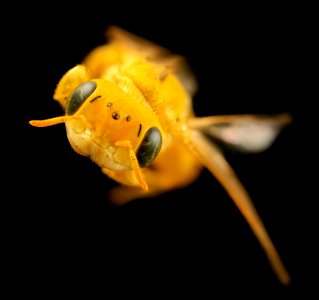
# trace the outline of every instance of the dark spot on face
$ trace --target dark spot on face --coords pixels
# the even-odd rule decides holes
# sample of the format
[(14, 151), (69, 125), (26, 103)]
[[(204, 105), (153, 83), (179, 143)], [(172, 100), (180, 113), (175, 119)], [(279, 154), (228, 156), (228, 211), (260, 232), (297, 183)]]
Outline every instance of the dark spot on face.
[(95, 101), (100, 98), (101, 98), (101, 95), (99, 95), (90, 100), (90, 104), (91, 103)]
[(142, 129), (142, 124), (139, 124), (139, 129), (138, 130), (137, 137), (139, 137)]
[(120, 119), (120, 114), (116, 112), (113, 112), (112, 114), (112, 118), (116, 120)]
[(112, 107), (113, 103), (109, 102), (108, 104), (107, 102), (107, 107), (110, 107), (108, 108)]
[(126, 118), (126, 121), (131, 121), (131, 119), (132, 119), (130, 115), (129, 114)]

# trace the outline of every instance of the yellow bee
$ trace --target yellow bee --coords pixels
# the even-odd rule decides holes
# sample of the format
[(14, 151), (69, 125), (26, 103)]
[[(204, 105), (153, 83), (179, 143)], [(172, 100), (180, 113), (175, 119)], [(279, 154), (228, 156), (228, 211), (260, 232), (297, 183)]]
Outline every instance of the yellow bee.
[(188, 185), (198, 177), (203, 167), (207, 168), (221, 183), (248, 222), (264, 250), (279, 280), (285, 284), (289, 284), (290, 278), (247, 192), (215, 143), (210, 137), (249, 152), (256, 152), (264, 150), (270, 146), (282, 128), (290, 122), (290, 116), (285, 113), (273, 116), (255, 115), (231, 115), (196, 117), (192, 107), (192, 99), (197, 87), (196, 81), (182, 57), (172, 54), (167, 50), (112, 25), (107, 31), (108, 43), (96, 48), (84, 58), (83, 62), (69, 70), (60, 80), (55, 90), (54, 97), (65, 111), (65, 115), (43, 120), (34, 120), (29, 123), (37, 127), (44, 127), (65, 122), (67, 136), (72, 148), (78, 153), (89, 158), (101, 167), (103, 173), (121, 184), (110, 192), (110, 197), (114, 202), (121, 204), (137, 198), (153, 196), (174, 189)]

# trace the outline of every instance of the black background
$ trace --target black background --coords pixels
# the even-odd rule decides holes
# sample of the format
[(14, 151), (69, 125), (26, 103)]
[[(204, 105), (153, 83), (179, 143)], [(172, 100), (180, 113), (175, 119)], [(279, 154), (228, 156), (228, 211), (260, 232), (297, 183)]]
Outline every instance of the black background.
[[(115, 288), (120, 295), (124, 290), (137, 295), (146, 294), (151, 299), (160, 294), (168, 296), (191, 295), (192, 299), (212, 298), (220, 291), (241, 296), (271, 294), (289, 298), (298, 293), (304, 295), (313, 289), (316, 277), (314, 241), (318, 238), (315, 233), (315, 203), (317, 195), (309, 192), (316, 177), (309, 172), (315, 169), (309, 118), (315, 98), (308, 94), (312, 79), (307, 70), (313, 45), (311, 8), (305, 10), (295, 6), (206, 6), (183, 4), (177, 9), (169, 3), (151, 3), (147, 5), (107, 4), (101, 6), (92, 2), (66, 10), (64, 6), (55, 5), (35, 8), (27, 7), (30, 12), (16, 19), (19, 28), (7, 35), (12, 39), (5, 48), (14, 58), (14, 63), (7, 76), (11, 82), (8, 121), (3, 125), (9, 135), (3, 146), (6, 162), (10, 167), (5, 180), (10, 191), (4, 198), (9, 207), (4, 213), (9, 216), (6, 228), (10, 238), (9, 247), (14, 263), (12, 278), (19, 278), (27, 290), (49, 294), (67, 288), (70, 293), (85, 290), (93, 280), (96, 290), (103, 290), (106, 296)], [(197, 116), (245, 113), (291, 113), (295, 121), (283, 131), (270, 149), (260, 154), (241, 154), (224, 149), (226, 156), (250, 194), (292, 278), (292, 284), (286, 288), (278, 282), (252, 232), (229, 197), (213, 176), (204, 170), (199, 179), (187, 187), (150, 199), (137, 200), (121, 207), (113, 207), (107, 200), (108, 191), (116, 184), (101, 173), (100, 169), (89, 160), (74, 153), (67, 140), (63, 124), (41, 129), (30, 127), (27, 121), (61, 115), (61, 109), (52, 97), (55, 86), (64, 73), (82, 60), (91, 49), (106, 42), (104, 33), (107, 25), (116, 25), (161, 45), (186, 57), (198, 80), (199, 89), (194, 99), (194, 108)]]

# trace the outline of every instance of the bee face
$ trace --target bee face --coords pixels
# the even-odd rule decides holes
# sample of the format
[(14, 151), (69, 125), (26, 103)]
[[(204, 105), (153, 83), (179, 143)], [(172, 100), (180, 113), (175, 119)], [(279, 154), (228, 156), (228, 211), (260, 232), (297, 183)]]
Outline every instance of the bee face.
[(66, 115), (73, 115), (74, 119), (66, 122), (67, 135), (70, 143), (75, 151), (82, 155), (91, 157), (100, 166), (114, 170), (122, 170), (130, 168), (130, 162), (128, 150), (116, 146), (117, 141), (129, 141), (133, 148), (140, 166), (144, 167), (150, 164), (156, 157), (161, 149), (162, 141), (162, 135), (159, 122), (153, 111), (146, 106), (138, 103), (112, 83), (102, 80), (92, 80), (80, 84), (74, 90), (68, 100), (65, 109)]

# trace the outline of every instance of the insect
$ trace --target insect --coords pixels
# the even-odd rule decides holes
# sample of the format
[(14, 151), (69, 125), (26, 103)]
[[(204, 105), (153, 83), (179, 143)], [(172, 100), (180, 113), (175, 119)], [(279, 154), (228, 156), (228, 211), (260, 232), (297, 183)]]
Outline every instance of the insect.
[(275, 115), (229, 115), (196, 117), (192, 107), (192, 99), (197, 88), (196, 81), (184, 59), (159, 46), (115, 26), (110, 26), (107, 30), (108, 43), (96, 47), (84, 59), (82, 63), (77, 65), (64, 74), (58, 83), (53, 97), (65, 111), (64, 115), (48, 119), (29, 121), (32, 126), (43, 127), (64, 123), (68, 139), (74, 151), (81, 155), (86, 156), (100, 166), (103, 173), (120, 184), (111, 191), (110, 198), (119, 205), (137, 198), (148, 197), (188, 185), (198, 177), (203, 167), (207, 168), (223, 186), (248, 222), (264, 250), (275, 273), (282, 283), (289, 284), (290, 278), (247, 192), (215, 142), (210, 137), (230, 145), (235, 148), (251, 152), (263, 151), (270, 146), (284, 126), (291, 121), (290, 115), (286, 113)]

